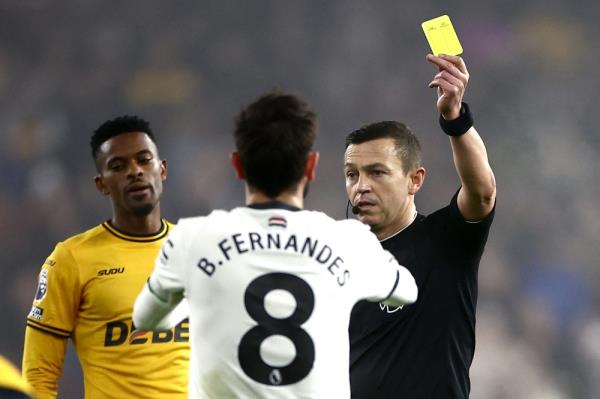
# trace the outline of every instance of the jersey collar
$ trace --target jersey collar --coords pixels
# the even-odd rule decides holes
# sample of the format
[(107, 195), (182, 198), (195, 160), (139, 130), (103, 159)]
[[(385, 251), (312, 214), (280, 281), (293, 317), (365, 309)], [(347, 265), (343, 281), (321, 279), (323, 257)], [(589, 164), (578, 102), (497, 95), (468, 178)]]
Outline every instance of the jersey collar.
[(163, 238), (167, 235), (169, 231), (169, 227), (167, 222), (163, 219), (161, 219), (161, 226), (158, 232), (152, 234), (146, 235), (132, 235), (122, 231), (113, 226), (109, 219), (101, 225), (110, 233), (115, 236), (119, 238), (127, 241), (138, 242), (150, 242), (159, 240)]
[(409, 224), (408, 224), (400, 229), (389, 236), (378, 241), (383, 242), (397, 236), (398, 235), (407, 229), (418, 219), (422, 219), (424, 216), (420, 214), (415, 210), (414, 216), (413, 217)]
[(248, 208), (263, 210), (266, 209), (282, 209), (292, 211), (300, 211), (301, 209), (278, 200), (272, 200), (272, 201), (247, 205)]

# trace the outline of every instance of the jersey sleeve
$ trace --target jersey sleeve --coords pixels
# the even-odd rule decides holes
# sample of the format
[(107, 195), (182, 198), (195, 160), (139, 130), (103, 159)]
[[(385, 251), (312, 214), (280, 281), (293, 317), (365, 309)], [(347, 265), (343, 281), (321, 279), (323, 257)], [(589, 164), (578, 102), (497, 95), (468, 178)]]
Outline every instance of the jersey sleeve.
[(155, 262), (155, 267), (145, 286), (136, 299), (133, 310), (133, 320), (135, 327), (144, 330), (162, 330), (171, 328), (188, 313), (186, 304), (181, 304), (185, 287), (185, 270), (183, 261), (184, 255), (183, 251), (184, 245), (181, 224), (178, 224), (167, 237)]
[(495, 214), (496, 204), (489, 214), (482, 219), (476, 222), (467, 221), (462, 215), (458, 207), (457, 201), (459, 189), (452, 198), (449, 207), (448, 228), (443, 230), (447, 232), (445, 239), (449, 242), (447, 246), (449, 256), (453, 258), (459, 258), (464, 260), (477, 262), (482, 257), (489, 233)]
[(155, 267), (149, 279), (148, 284), (151, 290), (162, 299), (167, 299), (170, 295), (182, 293), (185, 288), (185, 267), (183, 259), (185, 258), (184, 247), (185, 246), (182, 222), (180, 222), (169, 234), (164, 242), (155, 262)]
[(71, 252), (64, 244), (60, 243), (42, 265), (38, 280), (38, 284), (31, 310), (27, 318), (27, 326), (62, 338), (68, 338), (72, 332), (79, 307), (80, 293), (80, 284), (78, 268)]
[(57, 382), (62, 373), (65, 354), (67, 346), (67, 339), (28, 327), (26, 329), (22, 365), (22, 373), (24, 378), (32, 389), (38, 399), (47, 399), (56, 398), (57, 394)]
[(358, 285), (357, 287), (358, 299), (366, 299), (370, 301), (380, 301), (393, 306), (397, 306), (416, 302), (418, 290), (413, 276), (407, 269), (399, 264), (392, 254), (383, 248), (375, 236), (366, 229), (361, 229), (357, 237), (359, 241), (355, 243), (355, 267)]

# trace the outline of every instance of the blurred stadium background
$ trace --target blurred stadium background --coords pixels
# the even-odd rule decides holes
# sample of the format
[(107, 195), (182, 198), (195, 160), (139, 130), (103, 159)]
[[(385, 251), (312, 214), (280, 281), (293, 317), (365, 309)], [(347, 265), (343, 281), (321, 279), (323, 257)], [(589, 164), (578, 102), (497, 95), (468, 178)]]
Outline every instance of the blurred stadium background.
[[(129, 112), (149, 119), (157, 133), (162, 156), (169, 160), (170, 173), (163, 201), (164, 216), (175, 222), (179, 217), (239, 205), (243, 192), (228, 164), (234, 113), (260, 93), (277, 85), (305, 97), (320, 114), (321, 168), (306, 205), (340, 218), (344, 217), (345, 197), (342, 169), (343, 139), (348, 132), (368, 122), (393, 118), (409, 124), (422, 141), (427, 180), (417, 199), (418, 210), (427, 213), (445, 205), (458, 186), (447, 139), (437, 126), (434, 91), (426, 87), (435, 71), (424, 59), (428, 49), (419, 22), (446, 13), (451, 16), (464, 48), (471, 79), (466, 98), (474, 111), (477, 128), (485, 140), (498, 183), (498, 211), (480, 271), (476, 357), (471, 371), (473, 399), (529, 398), (600, 398), (600, 299), (597, 288), (600, 278), (600, 212), (598, 174), (600, 163), (596, 113), (600, 82), (596, 68), (600, 53), (598, 16), (600, 3), (588, 0), (575, 3), (555, 0), (458, 2), (333, 0), (329, 1), (145, 1), (111, 2), (96, 0), (0, 0), (0, 299), (2, 304), (0, 352), (20, 365), (25, 318), (31, 304), (40, 265), (58, 241), (107, 219), (110, 214), (109, 202), (95, 191), (92, 178), (95, 172), (88, 147), (90, 132), (106, 119)], [(83, 397), (77, 360), (70, 352), (61, 384), (62, 397)]]

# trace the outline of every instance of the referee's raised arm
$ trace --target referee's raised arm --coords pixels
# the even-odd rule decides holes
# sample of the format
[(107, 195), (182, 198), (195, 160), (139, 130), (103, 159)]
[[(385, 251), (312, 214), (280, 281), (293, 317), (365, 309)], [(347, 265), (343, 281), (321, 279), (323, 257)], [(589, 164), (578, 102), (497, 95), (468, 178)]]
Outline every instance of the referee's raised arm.
[(449, 135), (456, 169), (462, 184), (458, 197), (458, 206), (463, 216), (470, 221), (480, 220), (490, 213), (495, 203), (496, 191), (496, 184), (494, 174), (488, 161), (487, 153), (484, 143), (473, 125), (473, 119), (467, 104), (463, 103), (463, 99), (469, 78), (469, 73), (463, 59), (458, 56), (442, 55), (436, 56), (429, 54), (426, 59), (437, 66), (439, 71), (428, 86), (437, 88), (438, 95), (437, 108), (440, 114), (440, 124), (444, 132)]

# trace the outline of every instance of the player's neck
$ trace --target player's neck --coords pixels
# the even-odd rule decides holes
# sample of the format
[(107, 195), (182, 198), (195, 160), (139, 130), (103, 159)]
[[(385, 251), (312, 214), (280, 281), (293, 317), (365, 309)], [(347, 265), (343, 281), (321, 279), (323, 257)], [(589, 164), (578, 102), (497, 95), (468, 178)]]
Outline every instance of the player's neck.
[(296, 188), (296, 189), (284, 192), (279, 195), (275, 197), (270, 197), (260, 191), (255, 189), (253, 190), (246, 185), (246, 205), (252, 205), (270, 202), (273, 201), (279, 201), (287, 204), (294, 207), (302, 209), (303, 207), (303, 188)]
[(111, 221), (111, 225), (120, 231), (129, 235), (141, 236), (146, 235), (151, 235), (159, 232), (162, 227), (162, 223), (159, 206), (156, 206), (150, 214), (146, 215), (136, 215), (129, 213), (114, 213)]

